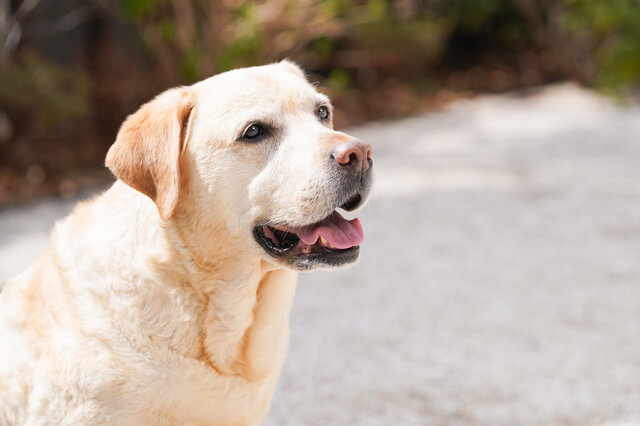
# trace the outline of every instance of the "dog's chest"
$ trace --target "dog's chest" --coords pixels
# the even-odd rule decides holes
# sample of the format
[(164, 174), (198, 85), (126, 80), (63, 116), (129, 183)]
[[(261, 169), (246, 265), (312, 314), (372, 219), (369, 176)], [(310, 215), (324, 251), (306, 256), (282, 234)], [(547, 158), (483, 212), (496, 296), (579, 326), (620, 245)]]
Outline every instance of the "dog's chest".
[(194, 290), (188, 287), (176, 285), (169, 287), (160, 283), (149, 282), (144, 286), (145, 291), (118, 295), (122, 298), (117, 306), (119, 311), (116, 315), (128, 324), (128, 331), (137, 342), (142, 345), (166, 349), (188, 358), (200, 358), (202, 354), (202, 321), (205, 305), (203, 301)]

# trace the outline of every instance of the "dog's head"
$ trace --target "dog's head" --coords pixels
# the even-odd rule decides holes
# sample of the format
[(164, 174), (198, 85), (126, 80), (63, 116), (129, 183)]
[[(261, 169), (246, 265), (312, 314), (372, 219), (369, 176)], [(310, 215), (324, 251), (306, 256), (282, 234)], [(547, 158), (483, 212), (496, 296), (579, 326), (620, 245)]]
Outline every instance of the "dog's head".
[(225, 243), (229, 249), (240, 247), (277, 264), (300, 270), (351, 263), (357, 259), (363, 232), (358, 219), (346, 221), (336, 209), (351, 211), (363, 205), (370, 191), (372, 176), (371, 146), (333, 129), (333, 109), (327, 97), (317, 92), (297, 66), (289, 61), (271, 65), (229, 71), (187, 87), (170, 89), (143, 106), (124, 122), (107, 156), (106, 164), (117, 177), (153, 200), (162, 219), (178, 223), (190, 246), (206, 259), (208, 252), (219, 252)]

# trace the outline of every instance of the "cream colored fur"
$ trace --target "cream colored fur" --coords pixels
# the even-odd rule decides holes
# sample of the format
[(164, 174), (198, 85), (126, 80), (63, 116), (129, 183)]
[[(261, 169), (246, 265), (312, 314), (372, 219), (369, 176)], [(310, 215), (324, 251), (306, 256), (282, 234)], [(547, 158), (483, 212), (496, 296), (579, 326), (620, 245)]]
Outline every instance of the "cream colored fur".
[[(298, 273), (270, 258), (252, 237), (251, 228), (260, 219), (296, 224), (310, 223), (328, 215), (335, 207), (330, 174), (322, 161), (335, 145), (350, 138), (332, 129), (331, 123), (321, 123), (314, 113), (319, 103), (328, 104), (327, 98), (317, 93), (297, 67), (286, 60), (278, 64), (233, 71), (203, 81), (192, 86), (170, 89), (126, 119), (106, 162), (120, 179), (105, 193), (77, 207), (72, 214), (55, 225), (48, 250), (29, 269), (7, 284), (0, 296), (0, 425), (258, 425), (268, 410), (287, 349), (288, 319)], [(257, 119), (271, 123), (279, 133), (276, 141), (251, 144), (236, 140), (246, 124)]]

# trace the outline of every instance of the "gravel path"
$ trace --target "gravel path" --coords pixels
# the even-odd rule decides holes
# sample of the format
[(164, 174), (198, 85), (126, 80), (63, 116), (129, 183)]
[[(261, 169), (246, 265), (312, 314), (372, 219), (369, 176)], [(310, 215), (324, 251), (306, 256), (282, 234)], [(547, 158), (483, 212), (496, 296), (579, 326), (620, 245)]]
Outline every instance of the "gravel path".
[[(481, 98), (455, 104), (443, 113), (393, 123), (368, 125), (352, 132), (373, 144), (376, 158), (377, 184), (371, 203), (360, 214), (367, 238), (359, 265), (340, 272), (303, 274), (293, 310), (291, 349), (267, 426), (303, 425), (640, 425), (640, 108), (623, 108), (572, 85), (559, 85), (526, 97), (517, 95)], [(69, 204), (53, 201), (22, 209), (0, 211), (0, 282), (22, 269), (43, 249), (51, 222), (69, 210)]]

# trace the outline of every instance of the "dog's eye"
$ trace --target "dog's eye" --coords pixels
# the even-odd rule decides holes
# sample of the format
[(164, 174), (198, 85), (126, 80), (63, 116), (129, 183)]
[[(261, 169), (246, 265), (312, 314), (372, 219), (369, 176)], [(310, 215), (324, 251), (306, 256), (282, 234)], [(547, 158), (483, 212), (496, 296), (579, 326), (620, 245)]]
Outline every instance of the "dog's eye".
[(317, 110), (317, 116), (323, 121), (328, 119), (329, 117), (329, 109), (325, 106), (320, 106)]
[(248, 126), (244, 131), (242, 135), (242, 139), (247, 140), (255, 140), (260, 138), (266, 134), (265, 128), (259, 124), (255, 123)]

